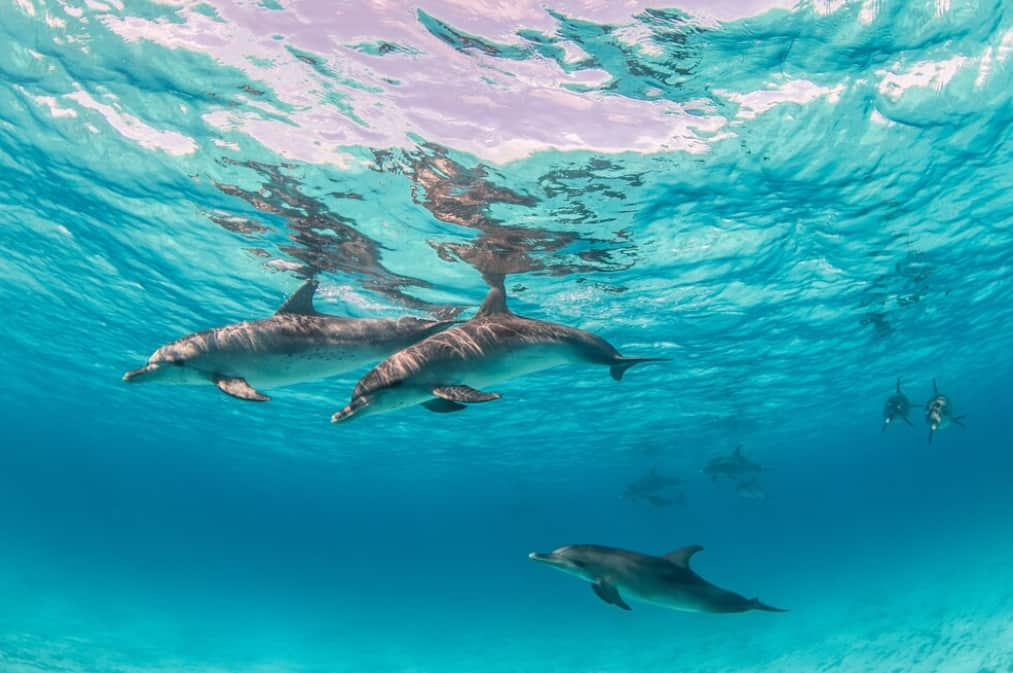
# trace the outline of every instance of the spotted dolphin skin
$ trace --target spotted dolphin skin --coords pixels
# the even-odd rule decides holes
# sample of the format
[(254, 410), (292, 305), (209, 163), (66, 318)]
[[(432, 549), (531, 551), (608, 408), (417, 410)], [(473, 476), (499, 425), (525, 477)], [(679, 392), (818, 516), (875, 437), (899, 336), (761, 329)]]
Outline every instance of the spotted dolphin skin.
[(502, 277), (488, 279), (491, 288), (478, 312), (471, 320), (412, 345), (382, 362), (359, 381), (347, 406), (332, 416), (332, 422), (342, 422), (369, 414), (383, 413), (418, 404), (434, 412), (453, 412), (465, 409), (465, 404), (491, 401), (502, 397), (499, 393), (485, 392), (481, 389), (525, 374), (568, 363), (598, 364), (609, 367), (613, 379), (620, 380), (627, 369), (639, 363), (667, 359), (663, 358), (626, 358), (600, 337), (585, 331), (554, 323), (521, 317), (508, 311)]
[(785, 610), (767, 605), (754, 598), (748, 599), (741, 595), (718, 587), (703, 579), (690, 568), (690, 559), (703, 548), (698, 545), (685, 547), (660, 557), (600, 545), (568, 545), (549, 553), (530, 553), (529, 558), (590, 582), (596, 595), (605, 602), (626, 610), (631, 610), (624, 597), (680, 611), (718, 613), (736, 613), (754, 610), (781, 612)]
[(951, 403), (948, 397), (940, 392), (935, 379), (933, 377), (933, 396), (926, 405), (926, 422), (929, 426), (929, 431), (928, 440), (931, 445), (934, 434), (939, 429), (947, 427), (950, 423), (963, 426), (963, 416), (953, 416)]
[(130, 384), (155, 381), (184, 384), (214, 384), (225, 393), (242, 400), (265, 401), (269, 399), (259, 388), (285, 385), (325, 378), (368, 365), (428, 336), (450, 327), (456, 321), (437, 321), (405, 317), (397, 319), (360, 319), (320, 314), (313, 307), (313, 296), (318, 284), (312, 279), (300, 287), (272, 317), (232, 324), (188, 335), (157, 349), (144, 366), (126, 373), (122, 379)]
[(906, 395), (902, 393), (900, 379), (898, 378), (896, 384), (896, 392), (887, 399), (884, 407), (883, 414), (882, 431), (886, 430), (887, 426), (897, 419), (902, 420), (910, 426), (911, 422), (909, 417), (910, 411), (910, 402)]

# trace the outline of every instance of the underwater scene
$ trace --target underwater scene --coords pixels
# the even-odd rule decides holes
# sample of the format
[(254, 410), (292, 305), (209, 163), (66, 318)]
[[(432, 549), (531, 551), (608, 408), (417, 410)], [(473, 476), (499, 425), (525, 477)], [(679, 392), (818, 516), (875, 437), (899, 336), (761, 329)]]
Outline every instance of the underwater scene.
[(1013, 4), (1008, 0), (486, 0), (0, 0), (0, 367), (0, 673), (539, 673), (1013, 673)]

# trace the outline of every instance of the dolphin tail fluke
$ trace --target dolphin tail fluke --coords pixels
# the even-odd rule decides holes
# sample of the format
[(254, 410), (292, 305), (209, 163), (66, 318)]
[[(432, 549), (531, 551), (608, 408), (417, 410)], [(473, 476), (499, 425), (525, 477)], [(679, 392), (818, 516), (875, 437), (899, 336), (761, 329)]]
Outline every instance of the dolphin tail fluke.
[(781, 613), (788, 612), (788, 610), (775, 607), (768, 605), (762, 602), (757, 598), (750, 599), (750, 605), (752, 609), (756, 610)]
[(621, 381), (626, 370), (638, 364), (649, 362), (671, 361), (671, 358), (645, 358), (621, 357), (615, 359), (610, 367), (610, 373), (613, 379), (617, 381)]
[(933, 441), (934, 430), (930, 428), (928, 436), (928, 443), (931, 445)]

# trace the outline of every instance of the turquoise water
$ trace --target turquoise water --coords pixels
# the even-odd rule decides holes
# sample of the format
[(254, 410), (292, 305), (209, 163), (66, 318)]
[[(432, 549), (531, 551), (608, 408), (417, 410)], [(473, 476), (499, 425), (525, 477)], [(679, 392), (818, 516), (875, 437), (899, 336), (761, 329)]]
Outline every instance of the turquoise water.
[[(652, 3), (556, 4), (367, 3), (336, 9), (328, 2), (190, 3), (0, 0), (0, 212), (3, 398), (0, 508), (0, 672), (422, 672), (1013, 671), (1013, 435), (1008, 424), (1013, 280), (1013, 9), (1008, 2), (691, 2), (665, 10)], [(673, 358), (633, 369), (618, 384), (600, 367), (569, 365), (499, 384), (503, 399), (456, 414), (431, 414), (418, 407), (332, 426), (364, 368), (332, 379), (270, 390), (270, 403), (244, 404), (208, 386), (125, 385), (120, 378), (162, 344), (196, 330), (270, 315), (306, 277), (319, 279), (318, 309), (356, 317), (472, 315), (486, 291), (480, 271), (505, 272), (514, 311), (596, 332), (627, 354)], [(607, 544), (654, 554), (701, 543), (694, 567), (707, 579), (791, 611), (724, 615), (681, 613), (636, 603), (628, 614), (598, 600), (586, 585), (525, 558), (570, 543)], [(700, 473), (705, 463), (738, 445), (763, 467), (760, 499)], [(923, 413), (934, 376), (966, 423), (928, 438)], [(683, 479), (656, 505), (623, 492), (651, 468)], [(899, 376), (913, 404), (912, 423), (881, 430), (881, 409)]]

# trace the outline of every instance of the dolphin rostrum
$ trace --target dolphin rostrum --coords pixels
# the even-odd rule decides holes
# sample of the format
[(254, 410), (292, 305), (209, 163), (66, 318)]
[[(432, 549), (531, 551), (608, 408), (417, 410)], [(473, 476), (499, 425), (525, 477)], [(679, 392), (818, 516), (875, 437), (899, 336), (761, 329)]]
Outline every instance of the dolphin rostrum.
[(489, 279), (491, 288), (476, 315), (465, 323), (429, 337), (387, 358), (360, 380), (347, 406), (332, 416), (332, 422), (342, 422), (357, 416), (387, 412), (420, 403), (431, 411), (443, 413), (464, 410), (466, 403), (488, 402), (502, 397), (499, 393), (485, 392), (481, 389), (525, 374), (568, 363), (588, 363), (608, 366), (613, 379), (619, 381), (627, 369), (639, 363), (667, 358), (624, 358), (613, 346), (594, 334), (564, 325), (517, 316), (507, 308), (502, 276)]
[(900, 379), (898, 378), (896, 384), (896, 392), (888, 398), (884, 406), (883, 417), (882, 430), (885, 431), (887, 426), (891, 424), (894, 420), (899, 418), (910, 426), (911, 422), (909, 418), (910, 406), (910, 402), (906, 395), (902, 393)]
[(951, 423), (964, 427), (963, 420), (964, 416), (953, 416), (952, 411), (952, 404), (947, 396), (939, 392), (935, 378), (933, 378), (933, 396), (926, 405), (926, 421), (930, 428), (928, 440), (931, 445), (936, 430), (944, 428)]
[(161, 347), (150, 357), (146, 365), (125, 374), (122, 380), (132, 383), (155, 381), (189, 384), (213, 383), (225, 393), (242, 400), (265, 401), (271, 398), (257, 389), (319, 379), (345, 372), (377, 361), (425, 337), (445, 329), (460, 321), (426, 320), (410, 317), (395, 319), (361, 319), (320, 314), (313, 307), (313, 296), (318, 285), (315, 280), (308, 280), (269, 318), (232, 324), (188, 335)]
[(737, 480), (758, 474), (764, 469), (760, 464), (750, 460), (743, 455), (742, 446), (740, 443), (730, 455), (719, 456), (710, 460), (701, 471), (710, 476), (713, 482), (722, 476)]
[(703, 549), (698, 545), (688, 546), (660, 557), (600, 545), (567, 545), (547, 554), (531, 553), (530, 558), (590, 582), (596, 595), (604, 601), (626, 610), (632, 609), (624, 600), (623, 595), (645, 602), (681, 611), (719, 613), (734, 613), (755, 610), (782, 612), (786, 611), (716, 586), (703, 579), (690, 568), (690, 558)]

